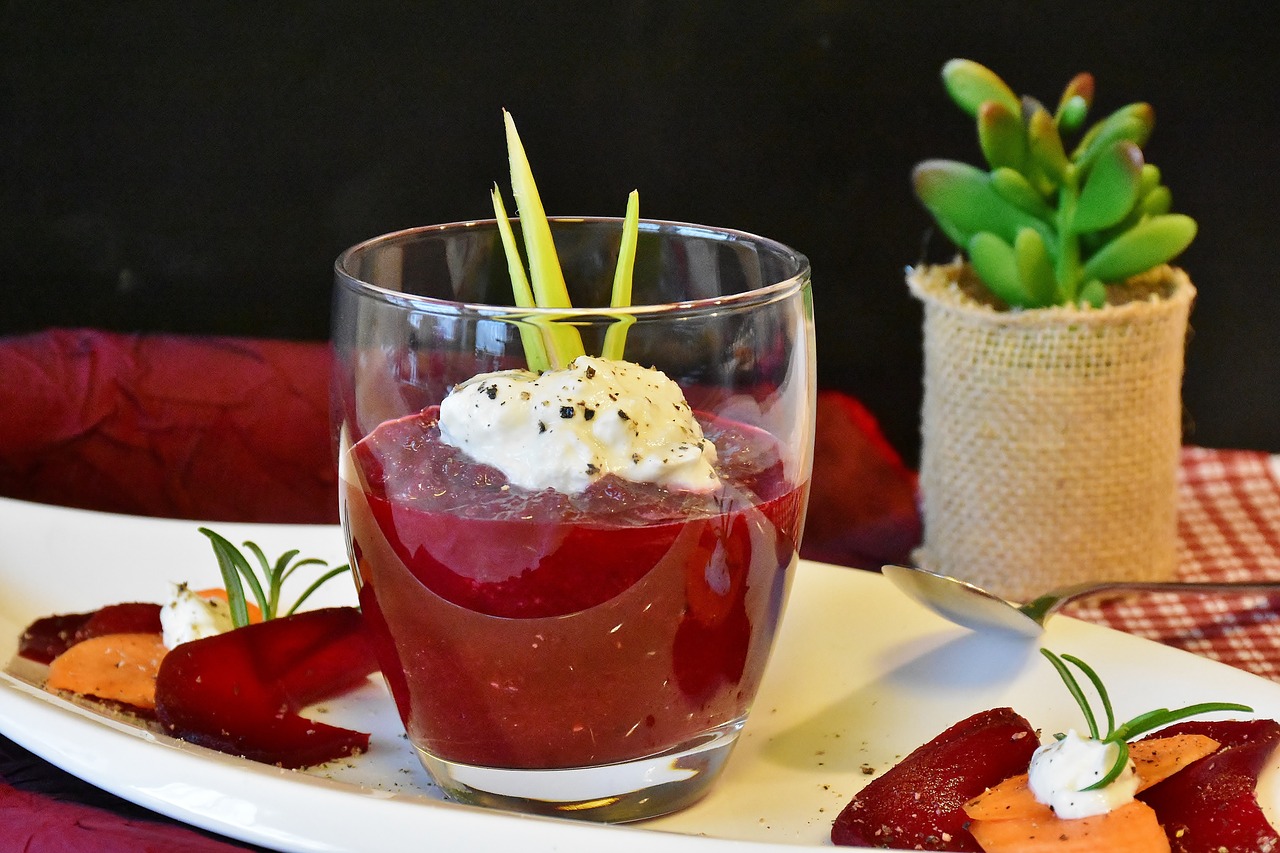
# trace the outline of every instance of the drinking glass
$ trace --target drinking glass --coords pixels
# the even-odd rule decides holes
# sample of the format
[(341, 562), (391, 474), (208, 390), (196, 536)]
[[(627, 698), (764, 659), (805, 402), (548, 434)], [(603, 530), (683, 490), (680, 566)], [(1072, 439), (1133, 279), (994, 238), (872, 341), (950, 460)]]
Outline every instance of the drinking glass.
[[(734, 230), (642, 220), (637, 243), (632, 301), (625, 309), (608, 306), (623, 224), (616, 219), (552, 219), (552, 233), (574, 308), (516, 308), (499, 231), (492, 220), (424, 227), (377, 237), (345, 251), (336, 262), (334, 416), (339, 456), (341, 517), (365, 619), (410, 742), (439, 786), (454, 799), (530, 812), (611, 821), (637, 820), (682, 808), (702, 796), (721, 771), (751, 708), (779, 621), (800, 544), (812, 465), (815, 380), (810, 270), (806, 257), (778, 243)], [(576, 331), (589, 355), (625, 340), (622, 359), (661, 371), (679, 385), (716, 453), (720, 487), (704, 494), (607, 477), (579, 494), (521, 488), (442, 441), (434, 418), (452, 386), (480, 373), (528, 367), (529, 339), (550, 342), (567, 327)]]

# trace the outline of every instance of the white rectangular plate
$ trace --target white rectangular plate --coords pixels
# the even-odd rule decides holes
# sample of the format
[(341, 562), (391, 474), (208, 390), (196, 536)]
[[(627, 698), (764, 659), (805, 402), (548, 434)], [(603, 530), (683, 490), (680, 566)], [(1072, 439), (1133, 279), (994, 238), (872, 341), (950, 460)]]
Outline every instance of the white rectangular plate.
[[(801, 562), (761, 693), (723, 779), (704, 801), (677, 815), (621, 828), (517, 815), (442, 801), (408, 746), (387, 693), (379, 680), (318, 710), (324, 720), (372, 732), (371, 750), (364, 756), (303, 772), (282, 770), (215, 753), (117, 722), (0, 675), (0, 732), (73, 774), (136, 803), (218, 833), (284, 851), (382, 851), (392, 849), (488, 849), (688, 853), (829, 845), (830, 824), (854, 792), (916, 747), (971, 713), (1007, 704), (1049, 733), (1083, 725), (1076, 706), (1036, 647), (1075, 654), (1095, 665), (1111, 689), (1117, 716), (1211, 700), (1250, 703), (1260, 716), (1280, 717), (1280, 685), (1184, 652), (1071, 619), (1056, 617), (1039, 644), (979, 635), (955, 628), (906, 599), (875, 573)], [(0, 662), (11, 659), (20, 631), (38, 616), (91, 610), (111, 602), (164, 600), (170, 582), (221, 585), (212, 550), (193, 522), (103, 514), (0, 499)], [(209, 524), (237, 544), (251, 538), (273, 557), (293, 547), (337, 565), (346, 560), (337, 526)], [(354, 588), (338, 581), (313, 598), (315, 606), (354, 603)], [(1260, 798), (1274, 821), (1280, 807), (1273, 766), (1260, 785)]]

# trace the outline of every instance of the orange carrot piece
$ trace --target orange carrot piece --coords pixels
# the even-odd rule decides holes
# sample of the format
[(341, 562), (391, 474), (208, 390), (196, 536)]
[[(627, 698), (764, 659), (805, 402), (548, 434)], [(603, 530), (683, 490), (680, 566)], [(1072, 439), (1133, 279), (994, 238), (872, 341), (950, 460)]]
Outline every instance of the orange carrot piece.
[[(226, 602), (229, 600), (227, 591), (223, 588), (210, 588), (197, 591), (196, 594), (202, 598), (211, 599), (216, 599)], [(246, 602), (250, 624), (255, 624), (263, 621), (260, 608), (252, 602)]]
[(1050, 808), (1036, 799), (1029, 786), (1028, 774), (1022, 773), (1007, 779), (974, 798), (964, 805), (964, 810), (969, 819), (983, 821), (1025, 819), (1051, 820), (1056, 817)]
[(1134, 800), (1104, 815), (1070, 820), (1028, 818), (975, 821), (970, 824), (969, 831), (987, 853), (1095, 853), (1100, 850), (1109, 853), (1169, 853), (1169, 841), (1153, 810), (1142, 801)]
[(1144, 790), (1167, 778), (1189, 764), (1216, 751), (1220, 744), (1209, 736), (1193, 734), (1181, 734), (1160, 738), (1155, 738), (1130, 744), (1130, 753), (1140, 780), (1139, 791)]
[(54, 691), (67, 691), (99, 699), (113, 701), (148, 710), (155, 709), (155, 682), (160, 663), (167, 651), (160, 634), (142, 633), (100, 635), (76, 644), (51, 662), (45, 688)]
[[(1209, 737), (1201, 735), (1176, 735), (1169, 737), (1152, 739), (1130, 744), (1130, 754), (1140, 781), (1139, 792), (1161, 781), (1185, 766), (1215, 751), (1219, 744)], [(1027, 774), (1020, 774), (1007, 779), (965, 804), (965, 813), (973, 820), (1003, 820), (1033, 818), (1040, 820), (1051, 820), (1054, 816), (1049, 807), (1036, 800), (1029, 787)]]

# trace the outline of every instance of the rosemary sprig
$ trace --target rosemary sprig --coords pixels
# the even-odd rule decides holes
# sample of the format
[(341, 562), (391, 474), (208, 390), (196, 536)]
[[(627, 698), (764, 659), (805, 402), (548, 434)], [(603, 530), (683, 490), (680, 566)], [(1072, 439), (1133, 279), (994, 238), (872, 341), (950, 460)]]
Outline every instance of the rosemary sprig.
[[(498, 187), (493, 188), (491, 196), (512, 283), (516, 307), (572, 308), (547, 217), (523, 146), (510, 113), (503, 110), (513, 193), (515, 197), (528, 264), (528, 275)], [(563, 367), (585, 351), (580, 334), (572, 325), (554, 322), (554, 318), (546, 318), (548, 322), (531, 321), (533, 326), (521, 325), (521, 337), (530, 369), (536, 371)], [(631, 284), (638, 233), (638, 193), (633, 191), (629, 197), (611, 300), (611, 307), (628, 307), (631, 303)], [(621, 358), (627, 329), (634, 318), (627, 317), (607, 330), (604, 346), (604, 357)]]
[(313, 557), (294, 561), (300, 552), (294, 548), (282, 555), (272, 564), (258, 545), (248, 540), (243, 544), (253, 554), (258, 566), (257, 571), (252, 567), (242, 551), (224, 537), (208, 528), (200, 527), (199, 531), (209, 539), (218, 560), (234, 624), (237, 628), (249, 625), (248, 600), (244, 588), (247, 583), (264, 620), (291, 615), (312, 594), (328, 580), (349, 571), (349, 565), (343, 565), (329, 570), (316, 579), (294, 602), (285, 612), (280, 612), (281, 589), (285, 581), (299, 568), (310, 565), (327, 566), (326, 562)]
[[(1114, 743), (1118, 748), (1115, 762), (1104, 777), (1083, 790), (1098, 790), (1110, 784), (1123, 772), (1129, 761), (1129, 740), (1174, 722), (1208, 712), (1223, 711), (1253, 712), (1252, 708), (1241, 704), (1212, 702), (1195, 704), (1174, 710), (1163, 708), (1144, 713), (1116, 727), (1110, 697), (1101, 679), (1093, 668), (1077, 657), (1065, 654), (1060, 656), (1042, 647), (1041, 652), (1055, 668), (1084, 715), (1092, 738), (1103, 743)], [(1067, 664), (1072, 664), (1081, 671), (1092, 684), (1104, 709), (1107, 722), (1106, 735), (1102, 734), (1098, 726), (1097, 719), (1083, 690)], [(1066, 735), (1056, 734), (1060, 741)]]

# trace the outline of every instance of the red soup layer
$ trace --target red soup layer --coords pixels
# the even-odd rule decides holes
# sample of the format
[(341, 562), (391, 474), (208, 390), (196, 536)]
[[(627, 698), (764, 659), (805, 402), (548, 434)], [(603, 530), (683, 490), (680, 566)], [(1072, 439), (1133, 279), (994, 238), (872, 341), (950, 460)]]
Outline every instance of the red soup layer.
[(381, 666), (412, 742), (438, 759), (468, 764), (516, 768), (572, 767), (615, 762), (661, 753), (744, 717), (757, 690), (797, 553), (808, 484), (787, 482), (774, 440), (759, 430), (724, 421), (703, 422), (704, 432), (716, 443), (722, 488), (699, 496), (608, 476), (576, 496), (509, 486), (500, 471), (474, 462), (440, 440), (434, 409), (383, 424), (354, 448), (343, 482), (343, 508), (357, 569), (361, 606), (376, 641)]

